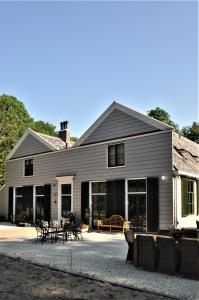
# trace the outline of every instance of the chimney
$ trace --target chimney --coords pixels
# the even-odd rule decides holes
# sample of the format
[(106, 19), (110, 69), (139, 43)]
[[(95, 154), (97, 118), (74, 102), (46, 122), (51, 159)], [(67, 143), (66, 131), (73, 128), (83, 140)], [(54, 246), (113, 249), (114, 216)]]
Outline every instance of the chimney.
[(70, 141), (70, 133), (68, 127), (67, 129), (68, 123), (68, 121), (62, 121), (64, 122), (60, 122), (60, 125), (59, 138), (65, 142), (66, 144), (66, 148), (68, 148)]

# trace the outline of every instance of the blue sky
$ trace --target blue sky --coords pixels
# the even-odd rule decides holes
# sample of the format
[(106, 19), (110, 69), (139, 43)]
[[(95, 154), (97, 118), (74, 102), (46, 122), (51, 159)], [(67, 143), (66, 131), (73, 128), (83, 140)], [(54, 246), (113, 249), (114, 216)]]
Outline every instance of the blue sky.
[(197, 57), (197, 1), (180, 2), (168, 1), (140, 2), (0, 2), (0, 93), (11, 94), (22, 100), (32, 117), (53, 123), (59, 127), (59, 121), (68, 120), (73, 135), (80, 136), (88, 127), (114, 100), (142, 112), (158, 106), (168, 111), (171, 115), (172, 119), (182, 126), (191, 124), (198, 116), (197, 96), (198, 98), (197, 73), (198, 64)]

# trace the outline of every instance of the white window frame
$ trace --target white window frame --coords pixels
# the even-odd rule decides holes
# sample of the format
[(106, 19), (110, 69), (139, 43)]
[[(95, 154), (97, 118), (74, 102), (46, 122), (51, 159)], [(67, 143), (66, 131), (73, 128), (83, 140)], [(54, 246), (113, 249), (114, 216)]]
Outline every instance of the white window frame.
[[(107, 169), (122, 168), (126, 167), (126, 152), (125, 154), (126, 143), (121, 141), (122, 142), (111, 143), (106, 145), (106, 167)], [(107, 150), (109, 150), (109, 146), (117, 145), (119, 144), (124, 144), (124, 165), (118, 166), (110, 166), (108, 165), (109, 159), (109, 154), (108, 156), (109, 151)]]
[(62, 202), (61, 204), (62, 199), (61, 194), (62, 196), (61, 189), (61, 185), (64, 184), (71, 184), (71, 210), (72, 214), (74, 212), (74, 208), (73, 193), (73, 189), (74, 183), (73, 185), (74, 176), (62, 176), (60, 177), (55, 177), (55, 178), (58, 182), (58, 208), (57, 206), (58, 212), (58, 221), (60, 221), (62, 216), (62, 211), (61, 213), (62, 206)]

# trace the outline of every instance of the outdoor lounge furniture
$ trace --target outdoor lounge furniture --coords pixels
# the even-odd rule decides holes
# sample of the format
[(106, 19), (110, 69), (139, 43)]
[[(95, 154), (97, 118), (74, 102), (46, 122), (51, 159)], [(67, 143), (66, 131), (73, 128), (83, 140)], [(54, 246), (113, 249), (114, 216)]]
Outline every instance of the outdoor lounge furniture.
[(181, 256), (182, 260), (180, 270), (180, 274), (186, 276), (186, 277), (190, 277), (194, 279), (199, 279), (199, 240), (195, 239), (183, 238), (181, 241)]
[(151, 236), (147, 236), (137, 235), (136, 239), (137, 245), (137, 267), (139, 267), (148, 270), (153, 271), (157, 269), (158, 261), (158, 250), (153, 237)]
[(159, 253), (158, 270), (160, 272), (165, 273), (174, 274), (179, 271), (181, 260), (180, 250), (178, 245), (174, 239), (173, 238), (165, 237), (157, 237), (156, 241)]
[(128, 230), (124, 232), (126, 241), (128, 244), (128, 250), (126, 260), (126, 264), (129, 261), (133, 261), (134, 257), (134, 232), (132, 230)]
[(106, 218), (102, 220), (97, 220), (97, 229), (99, 232), (100, 228), (108, 228), (111, 232), (112, 230), (113, 229), (122, 229), (124, 233), (125, 228), (126, 229), (128, 230), (131, 222), (125, 221), (121, 215), (113, 215), (109, 218)]

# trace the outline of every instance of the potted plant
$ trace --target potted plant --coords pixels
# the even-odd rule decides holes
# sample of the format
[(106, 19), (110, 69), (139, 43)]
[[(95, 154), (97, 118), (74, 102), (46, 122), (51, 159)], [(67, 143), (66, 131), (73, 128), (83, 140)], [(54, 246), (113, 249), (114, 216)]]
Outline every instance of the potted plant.
[(173, 227), (171, 229), (170, 227), (169, 233), (171, 237), (177, 241), (179, 241), (182, 237), (184, 233), (183, 229), (180, 229)]

